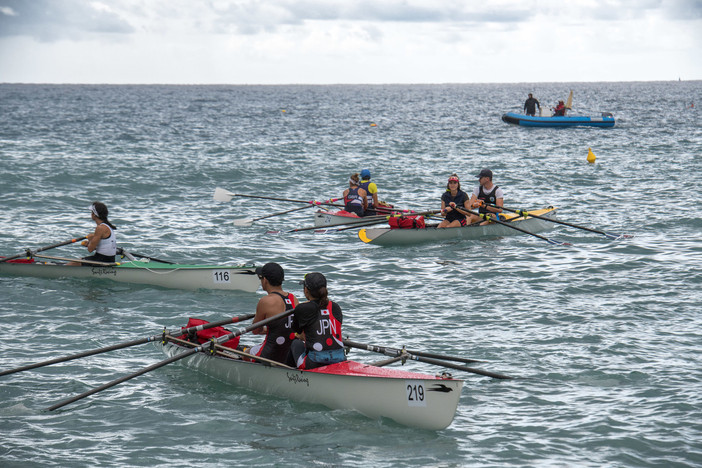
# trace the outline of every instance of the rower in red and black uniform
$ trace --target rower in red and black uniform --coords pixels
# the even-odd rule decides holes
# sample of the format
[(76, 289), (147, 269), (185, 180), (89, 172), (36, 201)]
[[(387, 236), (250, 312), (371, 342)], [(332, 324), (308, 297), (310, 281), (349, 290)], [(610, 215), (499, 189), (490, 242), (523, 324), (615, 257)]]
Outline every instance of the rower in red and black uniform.
[(359, 188), (365, 190), (367, 195), (367, 206), (364, 212), (363, 216), (372, 216), (377, 214), (376, 208), (379, 204), (378, 197), (378, 192), (377, 185), (373, 182), (370, 181), (371, 177), (370, 169), (363, 169), (360, 174), (360, 179)]
[[(286, 310), (290, 310), (298, 306), (298, 301), (292, 293), (285, 292), (282, 288), (284, 277), (284, 270), (280, 265), (271, 262), (257, 268), (256, 273), (259, 277), (262, 288), (269, 294), (259, 300), (253, 323), (276, 316)], [(295, 336), (292, 330), (292, 316), (287, 316), (274, 321), (263, 327), (253, 330), (254, 334), (266, 334), (265, 340), (261, 343), (250, 348), (247, 353), (283, 363), (288, 363), (291, 343)]]
[(367, 192), (363, 189), (359, 187), (360, 180), (359, 173), (354, 173), (349, 180), (349, 188), (344, 191), (343, 194), (345, 205), (345, 211), (354, 213), (360, 217), (363, 216), (367, 206)]
[(342, 313), (340, 306), (328, 299), (327, 282), (325, 277), (320, 273), (314, 272), (306, 275), (301, 283), (308, 301), (297, 306), (293, 315), (292, 329), (302, 337), (293, 341), (291, 348), (291, 352), (295, 365), (301, 369), (311, 369), (339, 362), (345, 361), (346, 359), (341, 333)]
[[(501, 207), (503, 206), (504, 200), (503, 190), (492, 183), (493, 175), (491, 170), (486, 168), (481, 170), (477, 177), (479, 181), (479, 186), (474, 189), (469, 202), (471, 208), (477, 208), (481, 214), (488, 214), (499, 219), (499, 215), (502, 211)], [(469, 222), (472, 223), (480, 221), (482, 218), (471, 214)], [(490, 206), (487, 204), (497, 205), (499, 207)], [(480, 224), (488, 224), (487, 220)]]

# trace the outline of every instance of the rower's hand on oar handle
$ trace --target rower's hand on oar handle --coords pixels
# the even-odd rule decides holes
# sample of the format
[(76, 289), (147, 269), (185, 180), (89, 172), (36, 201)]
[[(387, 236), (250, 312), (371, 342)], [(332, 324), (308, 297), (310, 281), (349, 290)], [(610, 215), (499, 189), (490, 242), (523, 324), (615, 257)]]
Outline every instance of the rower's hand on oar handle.
[(478, 208), (484, 205), (483, 201), (479, 199), (477, 199), (471, 204), (471, 208)]

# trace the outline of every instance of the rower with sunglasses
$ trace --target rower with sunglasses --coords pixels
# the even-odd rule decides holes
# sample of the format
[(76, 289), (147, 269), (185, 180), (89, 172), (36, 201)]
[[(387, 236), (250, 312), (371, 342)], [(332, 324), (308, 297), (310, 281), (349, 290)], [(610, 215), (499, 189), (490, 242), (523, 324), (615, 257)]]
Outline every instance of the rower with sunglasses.
[(460, 189), (460, 182), (458, 177), (454, 172), (448, 179), (446, 190), (441, 197), (441, 215), (445, 217), (437, 227), (441, 228), (467, 226), (467, 219), (465, 215), (456, 210), (456, 206), (463, 207), (469, 210), (469, 198), (467, 194)]

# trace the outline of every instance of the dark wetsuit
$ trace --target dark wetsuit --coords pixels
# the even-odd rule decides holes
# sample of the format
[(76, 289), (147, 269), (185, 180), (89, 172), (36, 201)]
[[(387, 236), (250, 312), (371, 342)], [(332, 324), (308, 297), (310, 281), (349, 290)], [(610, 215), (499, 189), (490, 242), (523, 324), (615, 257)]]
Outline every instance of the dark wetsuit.
[(525, 101), (524, 108), (526, 115), (534, 116), (536, 111), (536, 108), (538, 105), (540, 110), (540, 105), (537, 99), (530, 97)]

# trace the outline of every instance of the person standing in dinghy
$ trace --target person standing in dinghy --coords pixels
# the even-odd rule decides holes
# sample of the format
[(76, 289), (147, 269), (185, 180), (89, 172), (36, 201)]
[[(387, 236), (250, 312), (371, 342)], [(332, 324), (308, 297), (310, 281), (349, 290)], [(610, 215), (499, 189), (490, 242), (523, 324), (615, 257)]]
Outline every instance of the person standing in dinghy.
[(459, 227), (467, 225), (467, 216), (456, 210), (456, 206), (461, 207), (468, 208), (468, 202), (469, 198), (467, 194), (460, 189), (460, 182), (458, 177), (454, 172), (448, 179), (446, 190), (441, 197), (441, 215), (445, 217), (437, 227), (438, 228)]
[(533, 97), (532, 93), (528, 93), (528, 98), (524, 104), (524, 110), (526, 115), (531, 116), (535, 116), (536, 110), (536, 106), (541, 110), (539, 101)]
[[(276, 316), (287, 310), (291, 310), (298, 305), (298, 299), (291, 293), (285, 292), (282, 287), (284, 276), (284, 270), (279, 264), (271, 262), (255, 269), (260, 280), (262, 288), (267, 292), (267, 296), (262, 297), (258, 302), (253, 323)], [(270, 323), (266, 326), (253, 330), (253, 334), (266, 334), (263, 342), (246, 350), (250, 354), (282, 363), (287, 363), (289, 356), (290, 348), (294, 335), (292, 328), (292, 316), (287, 316)]]
[(301, 284), (308, 302), (302, 303), (296, 307), (293, 316), (292, 328), (302, 338), (294, 340), (291, 346), (291, 353), (295, 366), (300, 369), (312, 369), (344, 361), (346, 358), (341, 334), (342, 314), (340, 306), (328, 299), (327, 282), (323, 274), (316, 272), (306, 274)]
[(359, 187), (360, 181), (359, 173), (354, 173), (349, 180), (349, 188), (343, 192), (345, 207), (344, 206), (345, 211), (356, 214), (360, 217), (364, 216), (364, 213), (367, 208), (367, 192), (363, 189)]
[[(82, 241), (80, 244), (88, 248), (88, 252), (95, 252), (94, 254), (83, 258), (81, 259), (97, 262), (114, 263), (116, 254), (116, 237), (114, 231), (116, 228), (108, 219), (108, 209), (105, 204), (95, 200), (90, 206), (91, 218), (97, 225), (93, 233), (87, 235), (87, 240)], [(66, 265), (74, 266), (89, 265), (79, 262), (71, 262)]]
[(376, 207), (379, 206), (377, 185), (373, 182), (370, 181), (371, 177), (370, 169), (363, 169), (360, 174), (360, 179), (359, 188), (365, 190), (367, 195), (367, 206), (364, 212), (363, 216), (372, 216), (377, 214)]

